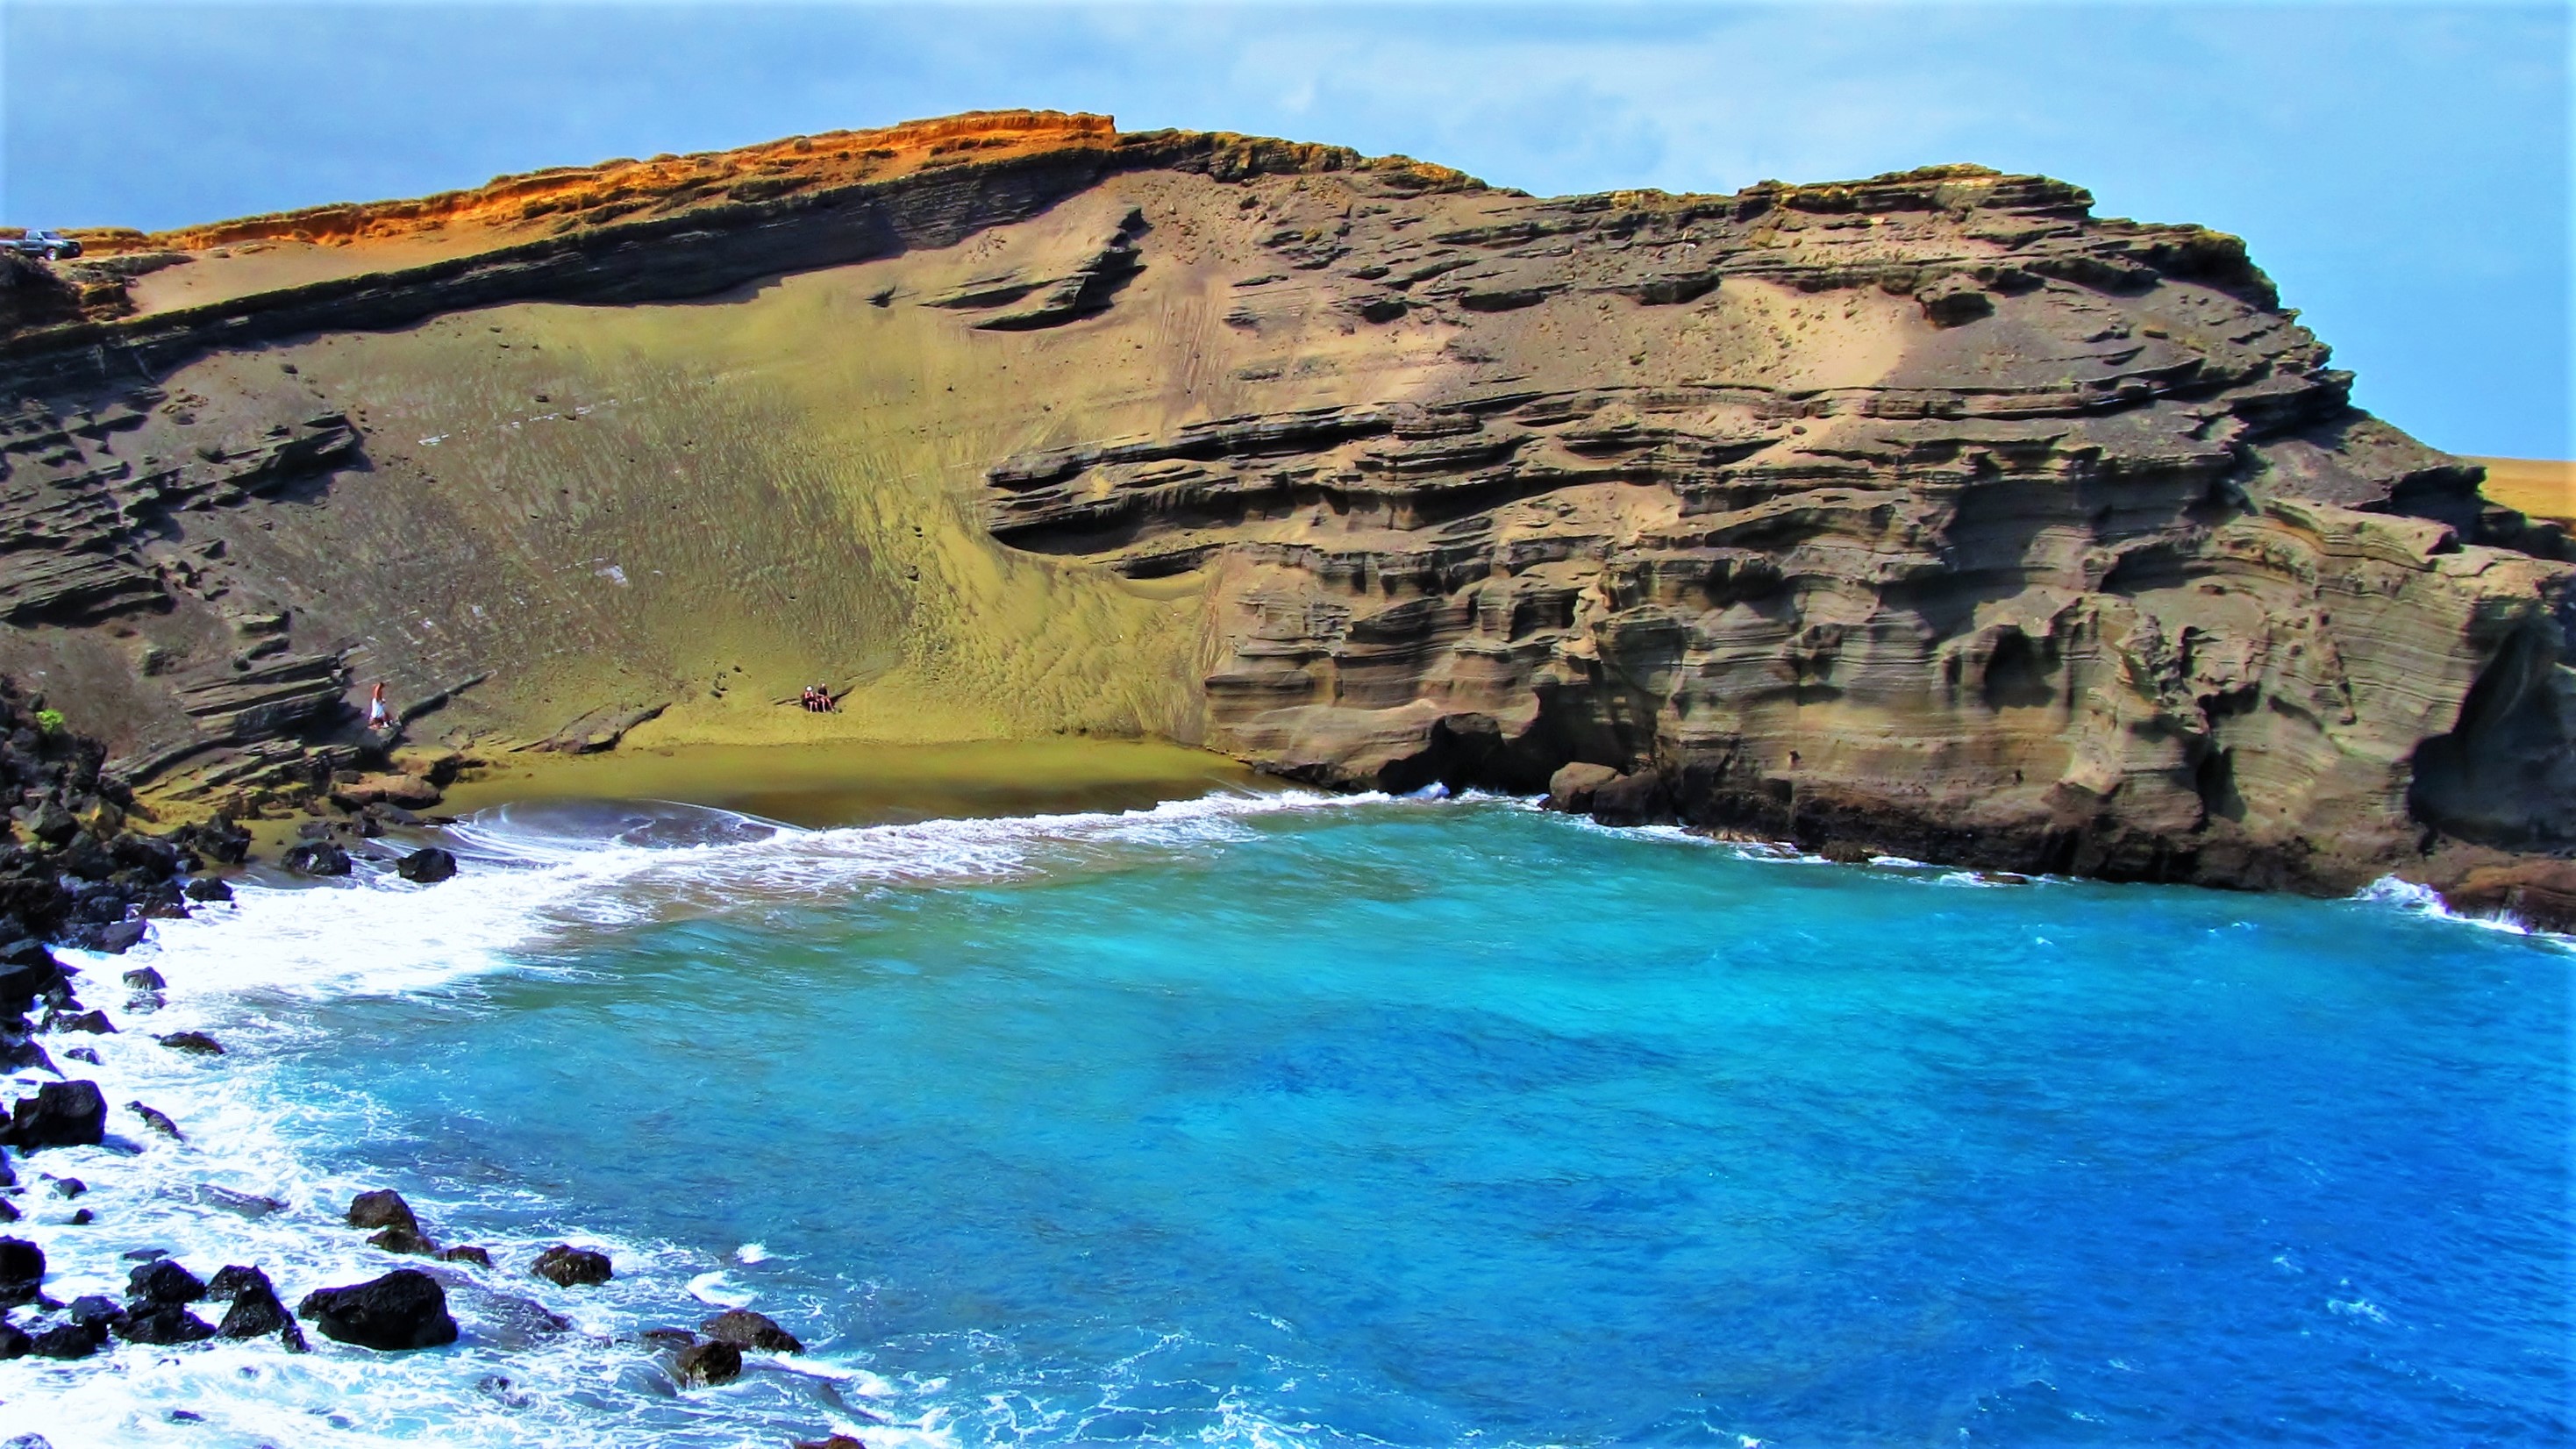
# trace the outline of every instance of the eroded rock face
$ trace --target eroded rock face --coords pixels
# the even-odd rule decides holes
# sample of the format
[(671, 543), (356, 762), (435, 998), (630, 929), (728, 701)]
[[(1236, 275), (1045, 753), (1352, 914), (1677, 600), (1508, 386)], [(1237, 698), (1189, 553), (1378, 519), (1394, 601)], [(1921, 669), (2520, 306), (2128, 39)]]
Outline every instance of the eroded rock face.
[[(2230, 237), (2090, 218), (2085, 194), (2058, 183), (1943, 167), (1842, 187), (1758, 188), (1731, 198), (1383, 198), (1356, 179), (1313, 188), (1348, 208), (1329, 245), (1282, 231), (1283, 260), (1423, 306), (1472, 313), (1645, 309), (1754, 284), (1830, 299), (1869, 328), (1818, 326), (1818, 348), (1879, 348), (1865, 380), (1811, 385), (1794, 341), (1778, 366), (1549, 386), (1545, 327), (1479, 329), (1490, 356), (1532, 363), (1517, 377), (1459, 376), (1365, 401), (1235, 417), (1009, 458), (990, 469), (989, 525), (1014, 547), (1091, 560), (1137, 578), (1207, 570), (1216, 666), (1204, 676), (1213, 739), (1286, 775), (1339, 786), (1494, 785), (1534, 793), (1571, 760), (1622, 771), (1560, 790), (1623, 822), (1665, 818), (2014, 869), (2311, 889), (2346, 889), (2414, 856), (2430, 831), (2523, 851), (2576, 845), (2565, 545), (2480, 502), (2475, 471), (2352, 409), (2348, 385)], [(1675, 306), (1654, 344), (1687, 349), (1702, 318)], [(1920, 317), (1885, 316), (1887, 297), (1911, 298)]]
[[(89, 707), (127, 771), (250, 809), (313, 792), (397, 803), (434, 792), (356, 770), (360, 673), (387, 676), (399, 721), (556, 751), (724, 735), (771, 696), (736, 660), (786, 659), (784, 679), (845, 681), (885, 715), (956, 709), (958, 737), (1161, 732), (1330, 786), (1488, 785), (1535, 793), (1577, 763), (1562, 804), (2005, 869), (2337, 891), (2395, 868), (2431, 875), (2576, 847), (2568, 540), (2480, 498), (2478, 470), (2370, 418), (2234, 237), (2102, 218), (2070, 184), (1955, 165), (1828, 185), (1532, 199), (1405, 159), (1232, 136), (1118, 133), (1104, 118), (1005, 114), (525, 177), (418, 203), (336, 208), (96, 244), (118, 297), (18, 318), (0, 357), (0, 613), (50, 627), (0, 635), (0, 662)], [(151, 376), (97, 373), (109, 352)]]

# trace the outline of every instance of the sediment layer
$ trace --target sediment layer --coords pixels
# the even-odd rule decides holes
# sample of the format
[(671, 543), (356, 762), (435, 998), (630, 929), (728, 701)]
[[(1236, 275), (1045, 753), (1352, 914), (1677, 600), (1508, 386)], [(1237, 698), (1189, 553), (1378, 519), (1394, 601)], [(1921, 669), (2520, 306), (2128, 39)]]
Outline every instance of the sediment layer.
[[(2010, 868), (2337, 891), (2397, 868), (2448, 877), (2571, 846), (2569, 547), (2560, 528), (2487, 502), (2478, 470), (2370, 417), (2234, 237), (2095, 217), (2078, 187), (1956, 165), (1830, 185), (1534, 199), (1422, 163), (1236, 136), (1117, 132), (1104, 118), (1008, 113), (528, 176), (418, 202), (328, 208), (153, 236), (92, 232), (93, 260), (12, 283), (0, 346), (8, 433), (0, 441), (0, 660), (165, 789), (256, 810), (357, 761), (353, 699), (381, 678), (410, 731), (504, 748), (603, 749), (622, 739), (953, 739), (1079, 732), (1168, 736), (1322, 784), (1541, 788), (1569, 762), (1625, 776), (1611, 797), (1700, 824)], [(849, 696), (837, 716), (792, 706), (818, 680)]]

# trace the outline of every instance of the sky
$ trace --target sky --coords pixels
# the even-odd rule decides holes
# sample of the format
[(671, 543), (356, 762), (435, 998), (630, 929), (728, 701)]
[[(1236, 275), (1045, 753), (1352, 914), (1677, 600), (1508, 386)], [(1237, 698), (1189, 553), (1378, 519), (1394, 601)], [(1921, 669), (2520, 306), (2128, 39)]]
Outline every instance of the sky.
[(1111, 113), (1123, 127), (1234, 130), (1414, 155), (1538, 194), (1633, 188), (1727, 192), (1762, 178), (1818, 182), (1952, 160), (2051, 174), (2091, 189), (2100, 214), (2207, 225), (2244, 236), (2291, 305), (2359, 376), (2358, 402), (2439, 447), (2470, 454), (2571, 457), (2571, 7), (2565, 4), (2106, 3), (1658, 5), (1511, 3), (1253, 5), (592, 3), (484, 4), (0, 0), (0, 223), (160, 227), (325, 202), (419, 195), (544, 166), (713, 148), (980, 108), (1043, 107)]

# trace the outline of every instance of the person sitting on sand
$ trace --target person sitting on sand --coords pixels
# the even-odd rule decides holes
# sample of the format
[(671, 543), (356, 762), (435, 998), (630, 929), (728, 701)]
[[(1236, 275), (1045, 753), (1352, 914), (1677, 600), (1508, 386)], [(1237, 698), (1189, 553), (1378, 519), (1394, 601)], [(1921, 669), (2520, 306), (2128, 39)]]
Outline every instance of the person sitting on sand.
[(384, 694), (385, 688), (383, 682), (379, 681), (374, 684), (370, 700), (366, 728), (371, 731), (389, 728), (391, 721)]
[(816, 708), (815, 692), (812, 686), (808, 685), (802, 690), (801, 707), (807, 712), (815, 712)]

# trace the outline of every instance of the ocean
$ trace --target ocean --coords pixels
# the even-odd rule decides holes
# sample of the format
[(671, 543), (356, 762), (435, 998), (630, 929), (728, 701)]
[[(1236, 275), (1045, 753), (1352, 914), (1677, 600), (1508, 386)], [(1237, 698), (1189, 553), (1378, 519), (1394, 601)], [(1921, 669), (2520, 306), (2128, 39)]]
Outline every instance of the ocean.
[[(403, 1266), (340, 1221), (357, 1191), (399, 1189), (437, 1240), (489, 1247), (495, 1268), (443, 1265), (462, 1341), (390, 1357), (321, 1339), (298, 1357), (268, 1341), (0, 1363), (0, 1433), (88, 1445), (769, 1446), (847, 1432), (875, 1449), (1017, 1445), (2532, 1445), (2576, 1438), (2576, 1170), (2569, 943), (2450, 917), (2394, 884), (2341, 901), (1988, 876), (1890, 861), (1856, 868), (1664, 830), (1609, 830), (1514, 801), (1225, 792), (1145, 810), (810, 829), (670, 804), (540, 803), (484, 811), (450, 833), (466, 872), (451, 884), (254, 885), (122, 959), (79, 957), (83, 997), (123, 1027), (94, 1041), (115, 1137), (20, 1160), (22, 1224), (53, 1260), (51, 1293), (121, 1292), (135, 1250), (264, 1267), (286, 1300)], [(766, 1312), (805, 1342), (718, 1388), (679, 1389), (644, 1329), (689, 1326), (731, 1304)], [(615, 1280), (568, 1290), (528, 1275), (534, 1253), (559, 1241), (606, 1250)], [(170, 983), (159, 1010), (125, 1009), (120, 971), (149, 964)], [(184, 1056), (151, 1039), (184, 1028), (213, 1033), (226, 1056)], [(126, 1101), (168, 1112), (185, 1142), (145, 1133)]]

